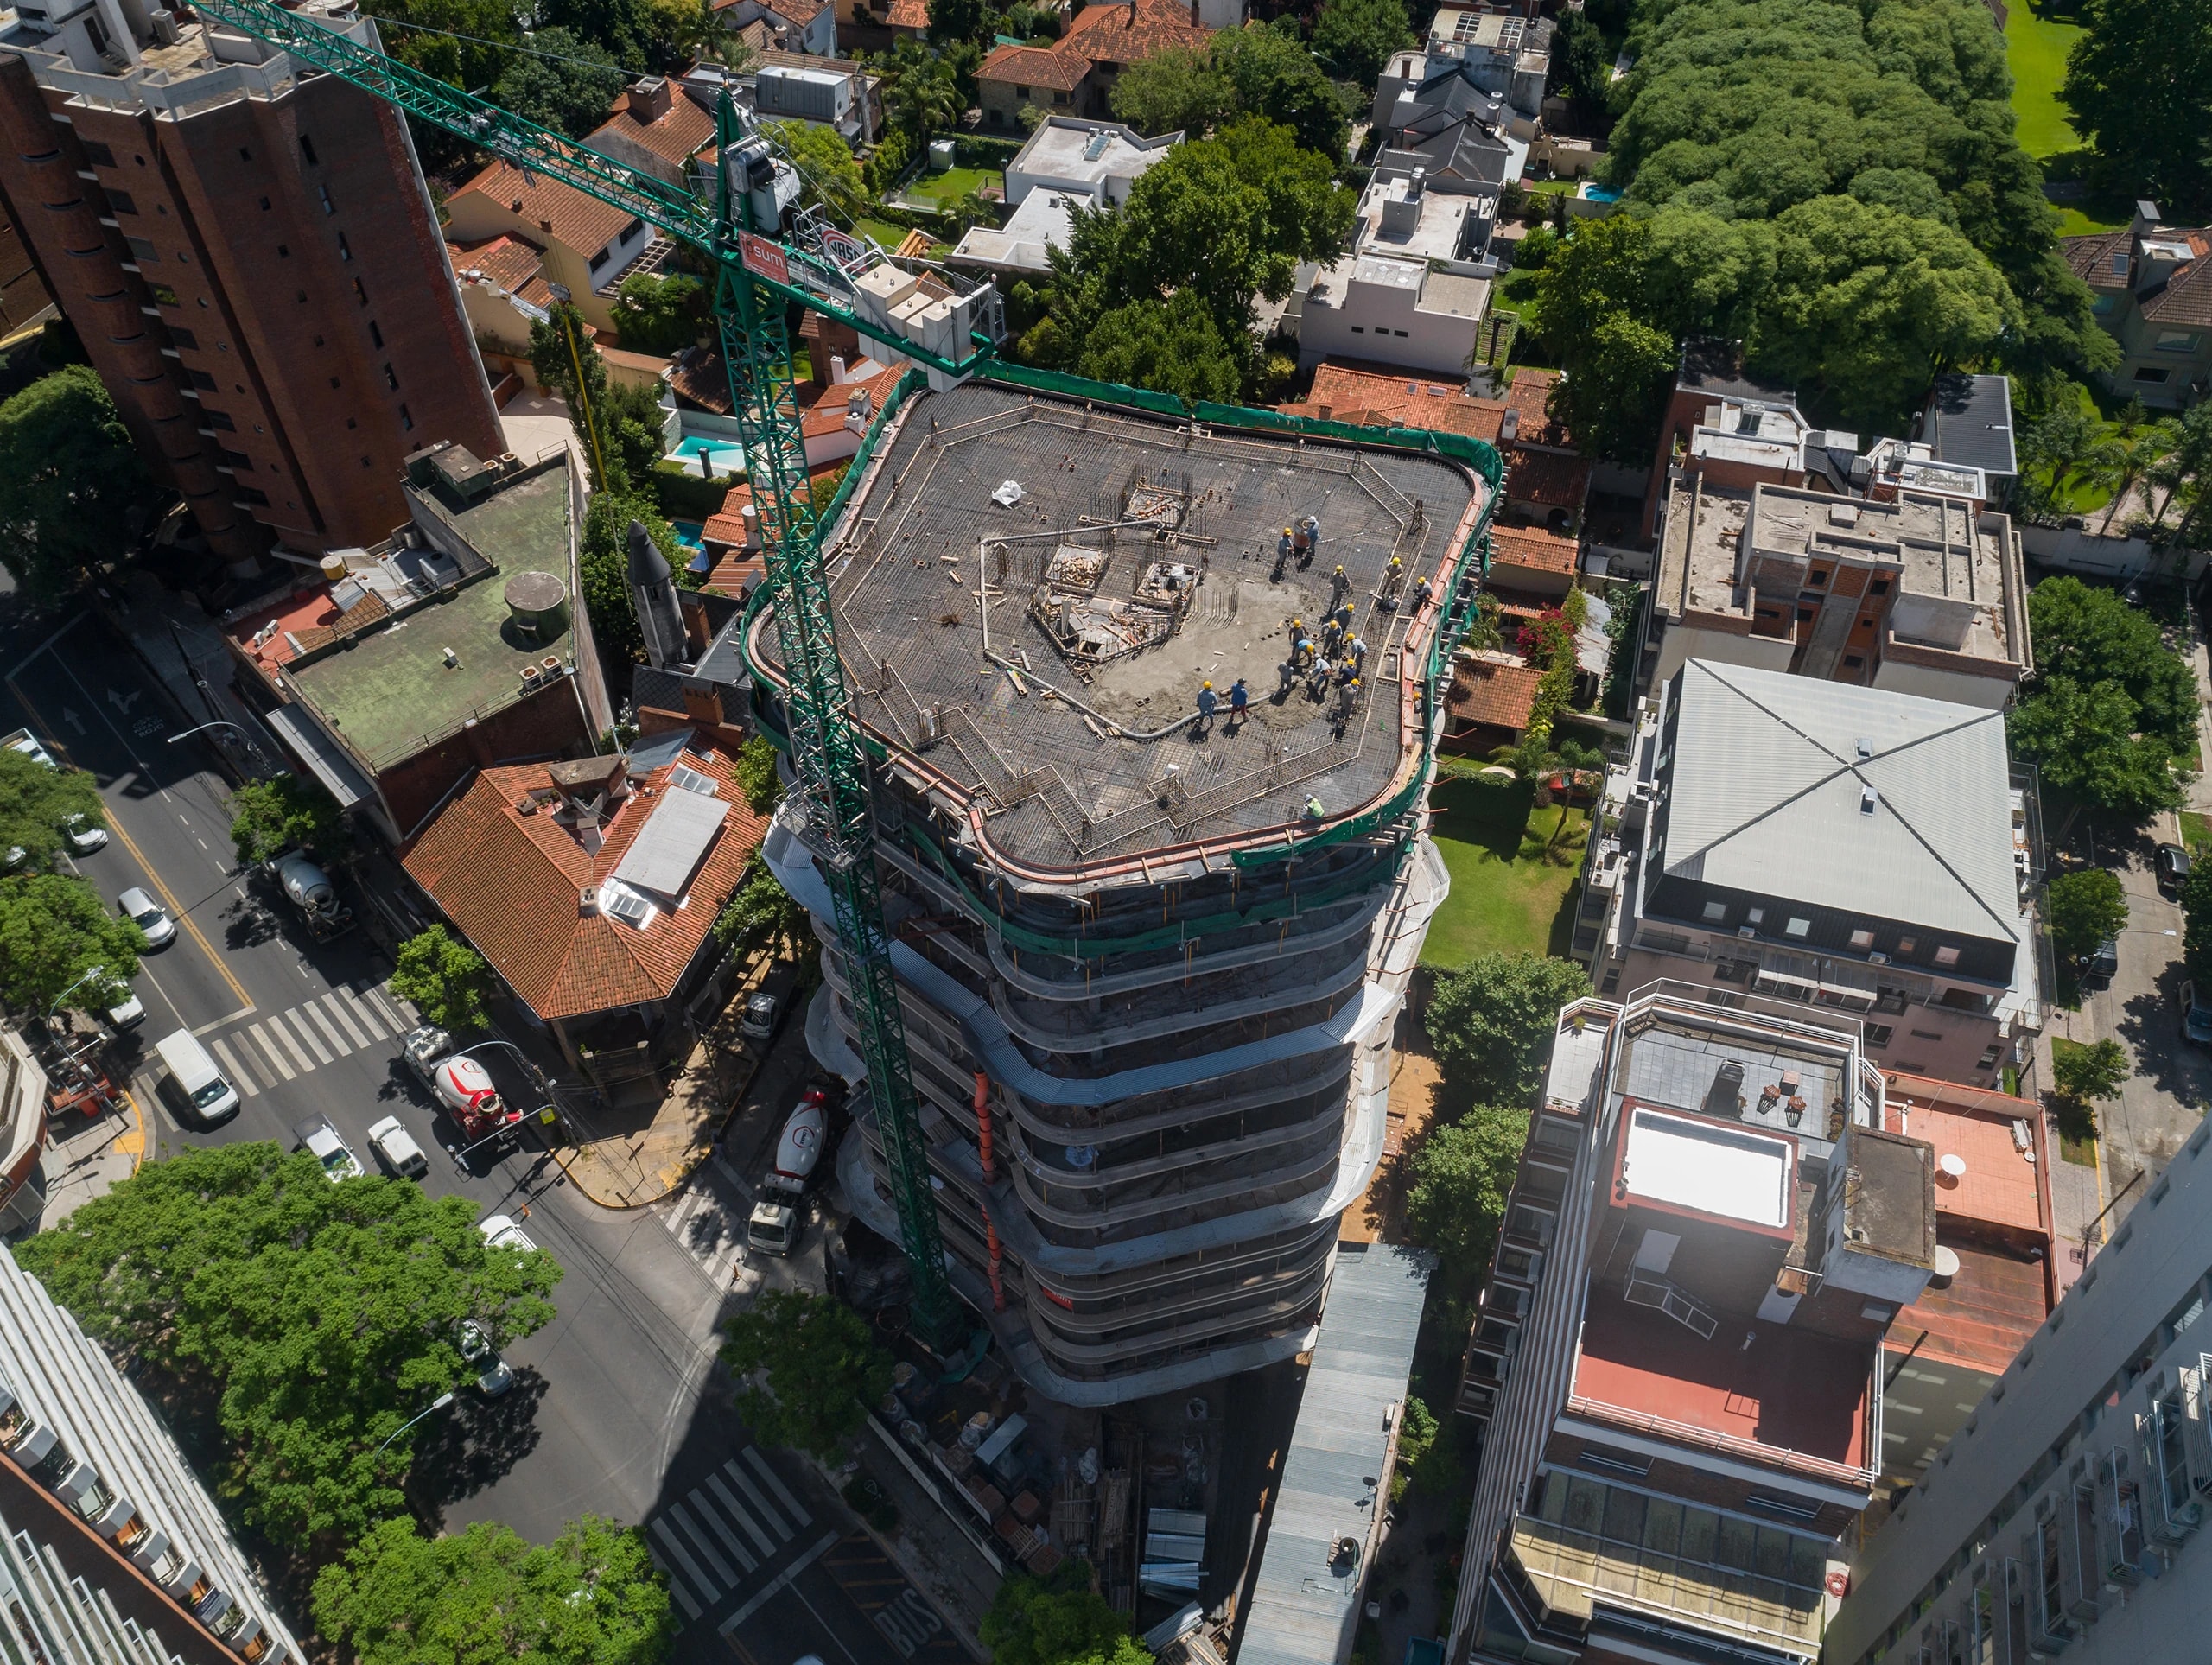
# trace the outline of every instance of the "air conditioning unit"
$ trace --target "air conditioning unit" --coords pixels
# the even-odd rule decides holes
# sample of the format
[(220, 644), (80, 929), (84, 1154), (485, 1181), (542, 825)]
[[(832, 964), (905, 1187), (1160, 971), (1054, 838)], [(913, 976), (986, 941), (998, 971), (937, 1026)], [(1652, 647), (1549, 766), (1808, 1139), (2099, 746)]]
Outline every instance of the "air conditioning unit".
[(1744, 925), (1738, 928), (1737, 934), (1741, 938), (1751, 939), (1755, 938), (1757, 934), (1755, 927), (1749, 925)]
[(1887, 954), (1878, 951), (1872, 951), (1867, 956), (1871, 963), (1883, 965), (1890, 963), (1890, 957)]

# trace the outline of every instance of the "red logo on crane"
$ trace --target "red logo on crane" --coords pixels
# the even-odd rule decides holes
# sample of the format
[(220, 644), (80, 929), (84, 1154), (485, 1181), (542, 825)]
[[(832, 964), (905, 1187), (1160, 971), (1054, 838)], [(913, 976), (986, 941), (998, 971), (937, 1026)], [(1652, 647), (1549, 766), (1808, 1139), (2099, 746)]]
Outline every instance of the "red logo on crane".
[(780, 246), (754, 233), (741, 232), (741, 238), (744, 264), (754, 275), (788, 287), (791, 277), (786, 254)]

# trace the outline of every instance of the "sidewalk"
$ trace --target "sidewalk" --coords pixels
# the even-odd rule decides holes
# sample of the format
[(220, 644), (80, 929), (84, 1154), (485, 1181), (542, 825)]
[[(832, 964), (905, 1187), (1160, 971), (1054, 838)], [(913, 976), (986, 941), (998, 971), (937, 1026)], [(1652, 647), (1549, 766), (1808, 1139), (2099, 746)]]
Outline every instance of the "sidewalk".
[(63, 1224), (78, 1208), (106, 1192), (135, 1173), (145, 1153), (147, 1142), (143, 1115), (132, 1096), (124, 1092), (124, 1110), (90, 1120), (73, 1111), (51, 1119), (40, 1166), (45, 1192), (36, 1228), (43, 1231)]
[(257, 715), (231, 688), (236, 664), (221, 634), (219, 621), (210, 618), (190, 595), (171, 593), (142, 568), (118, 574), (105, 592), (99, 610), (151, 671), (190, 726), (219, 721), (237, 725), (248, 738), (245, 746), (232, 745), (228, 735), (207, 735), (210, 753), (221, 758), (232, 772), (266, 778), (286, 768), (283, 753)]

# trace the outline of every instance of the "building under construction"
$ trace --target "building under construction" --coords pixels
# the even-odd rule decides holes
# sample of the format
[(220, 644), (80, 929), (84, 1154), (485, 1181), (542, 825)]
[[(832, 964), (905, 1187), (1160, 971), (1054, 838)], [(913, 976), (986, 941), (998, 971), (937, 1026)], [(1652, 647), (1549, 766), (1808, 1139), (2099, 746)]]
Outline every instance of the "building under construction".
[[(855, 714), (883, 751), (877, 797), (883, 892), (912, 1070), (953, 1279), (1033, 1388), (1065, 1403), (1109, 1405), (1290, 1357), (1311, 1346), (1344, 1209), (1363, 1193), (1382, 1153), (1394, 1020), (1447, 875), (1421, 831), (1431, 753), (1432, 694), (1471, 594), (1498, 474), (1494, 453), (1446, 435), (1269, 431), (1263, 414), (1202, 409), (1196, 423), (987, 379), (892, 401), (854, 469), (823, 539)], [(788, 807), (767, 841), (770, 864), (814, 916), (837, 1026), (856, 1051), (858, 1030), (826, 884)], [(863, 1102), (839, 1169), (857, 1214), (894, 1241), (899, 1236), (872, 1112)], [(757, 607), (746, 638), (764, 728), (779, 739), (783, 676), (773, 625)], [(1344, 607), (1365, 651), (1357, 685), (1314, 667)], [(1201, 723), (1197, 701), (1210, 682), (1220, 707)], [(1250, 704), (1236, 721), (1230, 692), (1242, 677)]]

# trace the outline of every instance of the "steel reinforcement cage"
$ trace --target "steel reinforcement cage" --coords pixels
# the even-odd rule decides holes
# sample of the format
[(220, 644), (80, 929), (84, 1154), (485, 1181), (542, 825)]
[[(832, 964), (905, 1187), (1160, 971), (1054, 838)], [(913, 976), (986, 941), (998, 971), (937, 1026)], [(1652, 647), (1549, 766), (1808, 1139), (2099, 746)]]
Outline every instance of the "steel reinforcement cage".
[[(1093, 404), (1120, 407), (1204, 426), (1418, 452), (1462, 463), (1481, 478), (1488, 494), (1439, 594), (1442, 612), (1424, 663), (1420, 764), (1404, 785), (1382, 803), (1307, 835), (1230, 854), (1234, 867), (1247, 870), (1370, 836), (1406, 820), (1428, 784), (1453, 655), (1474, 612), (1474, 589), (1466, 581), (1487, 570), (1491, 520), (1503, 493), (1503, 463), (1495, 447), (1467, 436), (1404, 428), (1376, 428), (1207, 402), (1191, 407), (1174, 396), (996, 361), (979, 378)], [(976, 920), (1017, 948), (1079, 960), (1176, 946), (1205, 936), (1273, 920), (1325, 905), (1338, 890), (1363, 889), (1376, 882), (1372, 873), (1359, 874), (1318, 893), (1287, 896), (1241, 909), (1131, 934), (1053, 936), (1017, 925), (977, 894), (933, 840), (905, 822), (897, 831), (915, 855), (950, 880)], [(817, 524), (831, 527), (841, 517), (907, 400), (928, 384), (923, 372), (910, 368), (884, 402)], [(754, 688), (754, 715), (761, 734), (788, 756), (789, 738), (769, 709), (773, 680), (752, 655), (753, 626), (771, 597), (764, 584), (749, 601), (739, 637)], [(890, 761), (890, 748), (863, 731), (869, 754), (879, 763)], [(1409, 826), (1397, 836), (1401, 850), (1410, 847)]]

